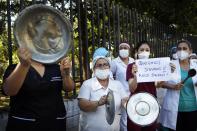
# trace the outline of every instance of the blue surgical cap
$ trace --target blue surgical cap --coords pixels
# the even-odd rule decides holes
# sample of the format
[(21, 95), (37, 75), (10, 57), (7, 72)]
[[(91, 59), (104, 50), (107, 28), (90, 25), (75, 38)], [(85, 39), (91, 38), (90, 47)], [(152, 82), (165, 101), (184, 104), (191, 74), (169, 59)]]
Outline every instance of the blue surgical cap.
[(93, 59), (94, 59), (99, 56), (103, 56), (106, 57), (109, 53), (106, 48), (102, 47), (98, 48), (97, 48), (94, 53), (93, 55)]

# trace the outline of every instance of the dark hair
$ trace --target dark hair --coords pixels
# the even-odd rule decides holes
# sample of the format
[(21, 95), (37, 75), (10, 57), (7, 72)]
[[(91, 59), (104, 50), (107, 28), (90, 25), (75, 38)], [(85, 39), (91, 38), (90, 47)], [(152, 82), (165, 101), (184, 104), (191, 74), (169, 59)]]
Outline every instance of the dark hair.
[(178, 41), (177, 43), (177, 47), (178, 47), (180, 43), (186, 43), (188, 45), (189, 49), (192, 49), (192, 47), (191, 43), (187, 40), (181, 39), (183, 40)]
[(170, 59), (175, 59), (173, 57), (173, 53), (174, 55), (177, 51), (177, 47), (176, 46), (172, 46), (174, 47), (171, 47), (169, 51), (169, 55)]
[(147, 41), (141, 41), (139, 42), (138, 42), (135, 48), (135, 51), (139, 51), (137, 50), (142, 46), (140, 45), (147, 44), (150, 48), (151, 51), (151, 47), (149, 42)]

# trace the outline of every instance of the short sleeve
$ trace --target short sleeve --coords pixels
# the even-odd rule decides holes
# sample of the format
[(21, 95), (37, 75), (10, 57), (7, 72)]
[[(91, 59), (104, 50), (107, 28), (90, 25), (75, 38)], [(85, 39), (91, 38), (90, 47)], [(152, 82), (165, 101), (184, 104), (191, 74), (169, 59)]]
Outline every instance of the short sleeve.
[(90, 85), (89, 87), (87, 81), (84, 81), (84, 82), (81, 87), (79, 91), (78, 98), (81, 98), (89, 100), (90, 98), (90, 92), (91, 90)]
[(12, 65), (9, 65), (5, 71), (4, 73), (3, 80), (5, 80), (12, 72), (15, 68), (16, 66), (16, 64)]
[(135, 63), (132, 63), (127, 66), (126, 74), (126, 78), (127, 82), (129, 79), (134, 77), (132, 73), (131, 72), (132, 68), (134, 64)]
[[(3, 80), (5, 80), (12, 72), (15, 68), (16, 66), (16, 64), (12, 65), (9, 65), (5, 71), (4, 73)], [(3, 89), (2, 90), (2, 94), (5, 95), (6, 95)]]

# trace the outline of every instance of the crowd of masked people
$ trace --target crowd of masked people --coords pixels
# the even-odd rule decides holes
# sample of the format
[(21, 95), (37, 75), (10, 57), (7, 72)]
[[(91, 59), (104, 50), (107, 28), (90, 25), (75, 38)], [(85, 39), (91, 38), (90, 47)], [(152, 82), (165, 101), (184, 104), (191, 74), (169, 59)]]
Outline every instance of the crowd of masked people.
[[(190, 42), (186, 40), (177, 41), (176, 46), (172, 47), (169, 54), (171, 59), (170, 65), (172, 78), (168, 81), (162, 81), (144, 82), (138, 83), (136, 73), (140, 70), (136, 65), (135, 60), (140, 59), (148, 59), (153, 57), (153, 48), (149, 42), (145, 41), (141, 41), (133, 48), (130, 43), (126, 42), (119, 43), (118, 49), (119, 47), (118, 57), (112, 59), (108, 50), (104, 47), (100, 47), (95, 50), (92, 60), (92, 77), (84, 81), (80, 88), (79, 93), (77, 98), (80, 110), (79, 127), (79, 131), (164, 131), (197, 131), (197, 125), (196, 123), (197, 119), (197, 75), (188, 79), (184, 83), (182, 82), (188, 75), (188, 71), (191, 69), (197, 69), (197, 62), (194, 61), (197, 57), (193, 50)], [(11, 65), (6, 69), (3, 79), (3, 88), (4, 94), (10, 96), (10, 109), (8, 122), (6, 130), (9, 131), (39, 131), (43, 130), (52, 131), (66, 131), (66, 112), (63, 101), (61, 92), (62, 90), (69, 91), (73, 90), (74, 86), (74, 83), (70, 74), (71, 68), (72, 67), (70, 61), (67, 57), (61, 60), (60, 64), (52, 64), (48, 65), (40, 63), (31, 59), (31, 52), (25, 48), (19, 48), (18, 51), (19, 64)], [(159, 117), (151, 124), (143, 126), (137, 124), (128, 118), (126, 107), (127, 102), (133, 94), (141, 93), (140, 92), (148, 93), (157, 98), (161, 98), (160, 105), (160, 110)], [(110, 126), (106, 119), (106, 107), (107, 95), (109, 91), (112, 91), (115, 99), (115, 113), (113, 122)], [(134, 54), (132, 58), (130, 54)]]

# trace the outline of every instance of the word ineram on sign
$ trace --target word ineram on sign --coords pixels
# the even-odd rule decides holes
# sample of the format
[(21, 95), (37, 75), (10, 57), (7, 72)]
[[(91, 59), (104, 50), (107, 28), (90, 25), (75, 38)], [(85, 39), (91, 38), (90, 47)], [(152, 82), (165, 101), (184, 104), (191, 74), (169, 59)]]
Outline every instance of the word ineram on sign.
[(168, 81), (171, 75), (170, 60), (170, 58), (168, 57), (165, 57), (161, 58), (156, 58), (146, 59), (142, 59), (136, 60), (136, 64), (138, 68), (137, 77), (137, 81), (138, 83), (142, 82), (146, 82), (161, 81)]

